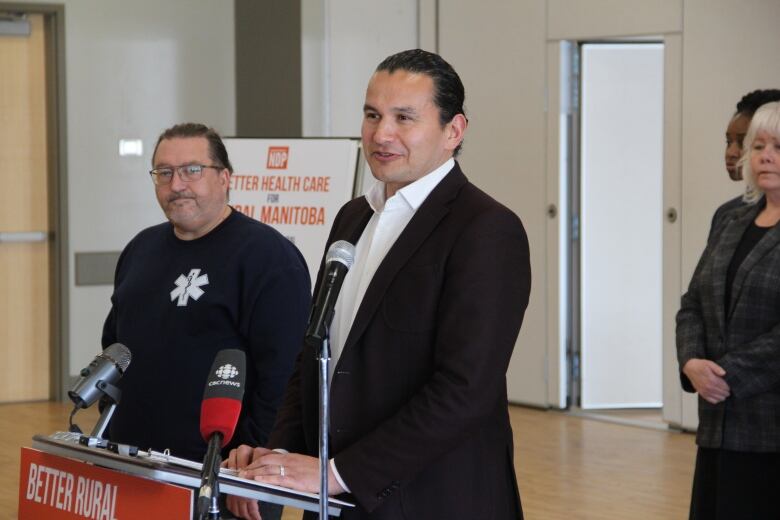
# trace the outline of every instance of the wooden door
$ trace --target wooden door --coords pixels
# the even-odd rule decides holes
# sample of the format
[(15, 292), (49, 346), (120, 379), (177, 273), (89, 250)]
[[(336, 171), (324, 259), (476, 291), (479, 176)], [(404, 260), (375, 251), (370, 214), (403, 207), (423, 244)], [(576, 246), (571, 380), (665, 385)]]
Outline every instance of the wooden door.
[(50, 341), (51, 247), (48, 207), (48, 180), (45, 47), (43, 14), (30, 14), (31, 31), (28, 36), (0, 35), (0, 402), (50, 399)]

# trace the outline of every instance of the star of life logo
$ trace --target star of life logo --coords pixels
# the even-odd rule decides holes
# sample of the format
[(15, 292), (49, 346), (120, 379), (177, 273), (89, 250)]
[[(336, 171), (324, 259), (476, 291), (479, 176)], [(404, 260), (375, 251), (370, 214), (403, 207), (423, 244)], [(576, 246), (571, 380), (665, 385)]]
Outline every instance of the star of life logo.
[(208, 275), (206, 274), (200, 275), (201, 269), (191, 269), (187, 276), (181, 274), (175, 281), (176, 288), (170, 292), (171, 301), (177, 300), (177, 306), (186, 306), (190, 298), (196, 301), (204, 294), (204, 290), (200, 287), (209, 284)]

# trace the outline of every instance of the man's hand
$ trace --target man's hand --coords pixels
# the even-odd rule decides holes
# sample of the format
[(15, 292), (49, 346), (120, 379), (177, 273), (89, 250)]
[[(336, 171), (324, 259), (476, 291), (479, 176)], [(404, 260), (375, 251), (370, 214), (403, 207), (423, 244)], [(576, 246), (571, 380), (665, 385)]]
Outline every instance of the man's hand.
[[(223, 466), (240, 471), (246, 468), (255, 458), (267, 453), (272, 453), (272, 451), (264, 448), (253, 448), (246, 445), (242, 445), (237, 448), (231, 450), (228, 458), (223, 462)], [(238, 518), (250, 520), (262, 520), (259, 509), (257, 500), (230, 495), (227, 495), (226, 500), (226, 504), (229, 510)]]
[(712, 404), (716, 404), (725, 400), (730, 394), (730, 388), (723, 377), (726, 373), (724, 369), (711, 360), (693, 358), (686, 362), (682, 370), (685, 375), (689, 378), (694, 388), (699, 394), (704, 399)]
[[(299, 454), (280, 453), (266, 450), (266, 453), (261, 454), (255, 453), (252, 461), (244, 470), (240, 471), (239, 476), (268, 484), (281, 486), (300, 491), (312, 493), (319, 493), (320, 483), (319, 459)], [(329, 463), (328, 468), (328, 495), (338, 495), (345, 491), (339, 484)]]

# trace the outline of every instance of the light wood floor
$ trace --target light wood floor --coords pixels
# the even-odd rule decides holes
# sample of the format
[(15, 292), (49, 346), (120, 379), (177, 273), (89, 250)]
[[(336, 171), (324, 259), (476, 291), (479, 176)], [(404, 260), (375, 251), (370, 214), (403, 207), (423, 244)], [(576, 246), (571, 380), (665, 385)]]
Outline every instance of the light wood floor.
[(653, 428), (663, 430), (668, 430), (669, 426), (663, 419), (661, 409), (616, 409), (594, 410), (585, 410), (577, 408), (571, 408), (568, 413), (574, 415), (586, 418), (626, 425), (635, 426), (642, 426), (648, 428)]
[[(694, 437), (689, 434), (661, 431), (609, 423), (571, 416), (560, 412), (544, 411), (512, 406), (509, 411), (515, 435), (515, 460), (524, 512), (528, 520), (627, 520), (669, 520), (686, 519), (695, 454)], [(18, 499), (19, 447), (30, 445), (32, 435), (66, 429), (70, 406), (58, 403), (0, 404), (0, 499), (0, 511), (12, 513), (10, 518), (16, 517)], [(91, 428), (96, 418), (94, 408), (77, 413), (76, 422), (86, 430)], [(300, 519), (300, 511), (287, 510), (283, 520)]]

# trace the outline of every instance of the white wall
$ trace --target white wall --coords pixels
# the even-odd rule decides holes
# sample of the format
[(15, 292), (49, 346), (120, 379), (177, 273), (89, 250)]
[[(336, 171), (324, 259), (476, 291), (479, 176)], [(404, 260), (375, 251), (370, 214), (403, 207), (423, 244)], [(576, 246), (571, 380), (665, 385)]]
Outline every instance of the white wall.
[[(232, 1), (193, 0), (135, 0), (131, 2), (115, 0), (65, 0), (65, 59), (67, 130), (68, 219), (70, 274), (70, 374), (74, 375), (99, 352), (102, 324), (110, 305), (111, 286), (74, 287), (74, 256), (76, 252), (118, 251), (142, 228), (162, 221), (164, 217), (156, 202), (148, 173), (152, 148), (158, 135), (164, 128), (186, 120), (201, 121), (214, 126), (225, 135), (235, 134), (235, 85), (234, 12)], [(118, 156), (119, 138), (143, 139), (144, 156), (131, 158)]]
[(393, 53), (418, 46), (418, 0), (396, 0), (389, 2), (374, 0), (341, 0), (334, 2), (323, 0), (304, 0), (302, 4), (302, 37), (303, 133), (305, 137), (321, 136), (348, 137), (359, 136), (365, 91), (369, 78), (380, 61)]

